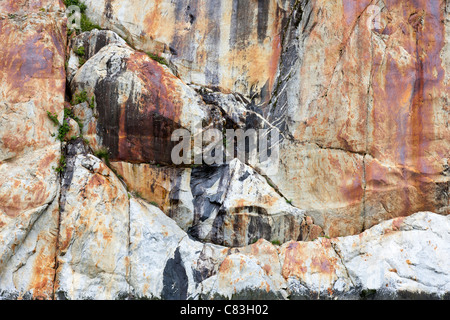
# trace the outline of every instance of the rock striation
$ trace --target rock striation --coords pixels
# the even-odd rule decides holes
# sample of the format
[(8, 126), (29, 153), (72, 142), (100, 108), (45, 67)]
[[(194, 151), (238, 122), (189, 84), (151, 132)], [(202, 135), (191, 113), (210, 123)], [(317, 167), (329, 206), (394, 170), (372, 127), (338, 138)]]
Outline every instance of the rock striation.
[[(449, 1), (268, 0), (136, 1), (85, 0), (87, 18), (100, 25), (103, 30), (68, 31), (63, 0), (33, 1), (0, 1), (0, 164), (0, 299), (168, 299), (450, 299), (450, 184), (449, 67)], [(189, 146), (194, 146), (192, 158), (199, 156), (195, 138), (205, 137), (210, 128), (221, 134), (228, 130), (271, 129), (280, 136), (279, 144), (271, 146), (269, 152), (278, 155), (275, 172), (264, 163), (256, 163), (245, 157), (218, 164), (173, 161), (172, 152), (177, 143), (171, 135), (179, 128), (190, 134)]]
[(95, 22), (106, 28), (116, 32), (134, 46), (141, 50), (166, 57), (174, 66), (183, 81), (209, 87), (218, 87), (227, 92), (237, 92), (247, 95), (258, 95), (261, 101), (265, 100), (273, 89), (281, 50), (281, 35), (289, 16), (294, 0), (247, 1), (225, 0), (226, 1), (211, 0), (196, 2), (184, 0), (174, 2), (170, 1), (93, 1), (89, 0), (84, 2), (88, 5), (87, 15)]
[(293, 200), (294, 205), (305, 210), (332, 236), (355, 234), (386, 219), (428, 210), (444, 214), (449, 214), (449, 177), (447, 168), (450, 151), (448, 67), (448, 7), (445, 3), (422, 1), (386, 1), (382, 3), (367, 1), (301, 1), (295, 8), (285, 34), (279, 71), (278, 86), (273, 93), (273, 98), (265, 110), (266, 117), (287, 136), (280, 151), (283, 161), (278, 175), (271, 177), (282, 193)]

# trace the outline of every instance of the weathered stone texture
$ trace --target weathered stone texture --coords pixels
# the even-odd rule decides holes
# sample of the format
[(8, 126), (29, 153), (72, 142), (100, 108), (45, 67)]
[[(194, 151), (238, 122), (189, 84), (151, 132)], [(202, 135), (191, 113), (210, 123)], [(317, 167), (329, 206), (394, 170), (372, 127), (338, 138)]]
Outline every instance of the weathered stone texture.
[[(87, 0), (87, 16), (106, 29), (67, 35), (63, 1), (57, 0), (0, 0), (0, 219), (0, 299), (405, 299), (420, 298), (448, 299), (450, 288), (450, 164), (449, 87), (450, 76), (449, 1), (293, 0), (202, 0), (198, 1), (140, 0), (133, 1)], [(237, 159), (218, 165), (173, 164), (170, 153), (177, 143), (170, 138), (175, 129), (186, 128), (193, 133), (196, 125), (206, 130), (277, 128), (281, 136), (278, 171), (271, 175), (265, 165)], [(58, 142), (58, 127), (51, 118), (63, 121), (64, 106), (70, 131)]]
[[(373, 1), (302, 1), (296, 8), (283, 43), (278, 86), (273, 94), (275, 98), (265, 110), (266, 117), (283, 132), (288, 139), (281, 150), (281, 173), (272, 178), (285, 196), (293, 199), (294, 205), (305, 210), (332, 236), (355, 234), (386, 219), (428, 210), (445, 214), (449, 214), (449, 200), (448, 195), (449, 177), (446, 171), (450, 149), (450, 133), (448, 107), (448, 10), (444, 2), (416, 1), (388, 1), (380, 5)], [(371, 5), (379, 5), (381, 10), (379, 27), (370, 29)], [(339, 155), (340, 161), (331, 160)], [(326, 159), (315, 164), (316, 159)], [(325, 176), (330, 183), (321, 180)], [(345, 225), (339, 225), (339, 221), (345, 221)]]
[(281, 34), (292, 4), (292, 0), (245, 1), (231, 0), (204, 0), (195, 2), (183, 0), (179, 1), (88, 1), (88, 16), (104, 27), (116, 32), (138, 49), (162, 55), (168, 58), (175, 66), (179, 75), (184, 81), (201, 85), (219, 87), (224, 91), (241, 93), (247, 95), (264, 93), (267, 97), (273, 88), (281, 49)]
[(95, 119), (91, 119), (84, 129), (91, 144), (95, 148), (103, 147), (108, 149), (111, 160), (125, 161), (137, 163), (146, 162), (172, 164), (171, 157), (171, 152), (176, 143), (171, 141), (171, 134), (177, 129), (184, 128), (191, 130), (195, 125), (209, 122), (209, 115), (205, 106), (195, 92), (172, 74), (169, 69), (148, 57), (145, 53), (136, 51), (125, 45), (113, 43), (104, 47), (78, 70), (70, 84), (74, 96), (86, 90), (90, 104), (93, 96), (95, 101)]
[[(57, 129), (47, 116), (47, 111), (54, 113), (61, 119), (64, 102), (65, 86), (64, 57), (66, 42), (65, 19), (56, 11), (62, 8), (60, 1), (1, 1), (0, 6), (0, 40), (2, 44), (0, 50), (0, 146), (0, 289), (1, 297), (37, 299), (51, 299), (53, 291), (54, 267), (57, 233), (59, 185), (58, 175), (54, 170), (58, 165), (61, 154), (60, 145), (54, 136)], [(37, 13), (42, 6), (49, 10), (44, 13)]]

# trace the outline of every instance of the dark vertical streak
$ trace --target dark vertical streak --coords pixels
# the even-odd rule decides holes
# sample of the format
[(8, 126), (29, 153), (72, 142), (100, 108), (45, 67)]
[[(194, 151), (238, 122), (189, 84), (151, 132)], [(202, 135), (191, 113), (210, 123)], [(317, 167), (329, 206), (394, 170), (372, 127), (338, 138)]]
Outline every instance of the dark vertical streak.
[(164, 300), (187, 300), (188, 282), (188, 278), (186, 272), (181, 256), (179, 247), (177, 248), (174, 254), (174, 257), (168, 260), (163, 273), (163, 289), (160, 297)]
[(258, 12), (257, 19), (258, 23), (257, 26), (258, 42), (262, 45), (266, 37), (268, 26), (269, 9), (270, 1), (264, 0), (258, 0)]
[(208, 49), (207, 54), (208, 54), (205, 69), (205, 74), (206, 80), (208, 85), (213, 86), (217, 86), (220, 84), (218, 64), (220, 53), (218, 49), (216, 49), (220, 47), (220, 41), (221, 31), (219, 22), (220, 22), (222, 14), (222, 7), (221, 9), (222, 0), (211, 0), (208, 5), (207, 11), (208, 21), (208, 32), (205, 36), (205, 44)]
[(230, 47), (234, 48), (238, 46), (244, 48), (249, 37), (250, 32), (252, 29), (253, 16), (256, 9), (253, 5), (253, 1), (241, 0), (233, 0), (232, 8), (232, 12), (230, 36)]

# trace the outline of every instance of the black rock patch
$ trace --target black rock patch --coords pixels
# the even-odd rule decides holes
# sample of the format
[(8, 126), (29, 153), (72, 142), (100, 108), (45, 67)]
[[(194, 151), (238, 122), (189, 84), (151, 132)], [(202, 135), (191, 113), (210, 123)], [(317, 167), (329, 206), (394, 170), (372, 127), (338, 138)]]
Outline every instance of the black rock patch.
[(160, 297), (164, 300), (187, 300), (188, 282), (188, 278), (186, 272), (180, 253), (179, 248), (177, 248), (174, 254), (174, 257), (168, 260), (163, 273), (163, 289)]

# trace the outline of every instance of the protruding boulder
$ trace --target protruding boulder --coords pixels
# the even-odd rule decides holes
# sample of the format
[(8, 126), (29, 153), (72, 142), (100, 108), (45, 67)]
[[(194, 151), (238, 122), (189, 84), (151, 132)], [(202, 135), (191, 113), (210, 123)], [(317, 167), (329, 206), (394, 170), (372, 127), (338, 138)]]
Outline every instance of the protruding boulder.
[(191, 175), (191, 189), (193, 197), (195, 214), (193, 224), (189, 231), (196, 238), (227, 246), (244, 246), (261, 238), (271, 241), (283, 243), (290, 240), (307, 240), (308, 234), (304, 212), (294, 207), (269, 184), (264, 177), (260, 175), (250, 167), (242, 163), (237, 158), (226, 165), (206, 168), (193, 168)]
[[(89, 105), (94, 96), (96, 117), (87, 121), (91, 124), (84, 127), (83, 134), (88, 133), (87, 137), (90, 141), (92, 146), (97, 146), (108, 149), (111, 160), (124, 161), (135, 163), (147, 162), (156, 163), (172, 164), (171, 153), (176, 142), (171, 141), (171, 136), (176, 129), (184, 128), (190, 131), (196, 125), (208, 124), (212, 121), (208, 110), (194, 90), (189, 87), (173, 75), (167, 67), (158, 63), (142, 52), (135, 51), (126, 45), (110, 44), (102, 49), (85, 63), (76, 73), (71, 83), (71, 88), (73, 95), (86, 93)], [(84, 111), (85, 115), (89, 116), (88, 112)], [(95, 128), (95, 135), (91, 132)]]
[(450, 216), (444, 216), (426, 212), (422, 212), (406, 217), (402, 217), (380, 223), (359, 235), (355, 236), (332, 239), (332, 245), (338, 254), (350, 278), (355, 286), (361, 293), (361, 298), (368, 294), (375, 299), (422, 299), (427, 298), (442, 299), (450, 290), (450, 245), (448, 239), (450, 235)]
[(108, 44), (115, 43), (119, 45), (124, 45), (127, 43), (114, 32), (109, 30), (101, 30), (95, 29), (88, 32), (84, 32), (70, 39), (69, 45), (68, 47), (70, 51), (69, 54), (67, 70), (67, 77), (69, 82), (72, 80), (77, 70), (89, 59)]
[[(128, 256), (129, 236), (129, 202), (127, 192), (124, 186), (114, 174), (100, 159), (88, 154), (83, 154), (83, 148), (68, 155), (70, 162), (65, 174), (63, 182), (64, 186), (61, 205), (59, 239), (58, 237), (57, 267), (55, 281), (55, 299), (119, 299), (127, 297), (129, 293), (129, 286), (127, 279), (129, 268)], [(82, 144), (82, 140), (74, 143)]]

